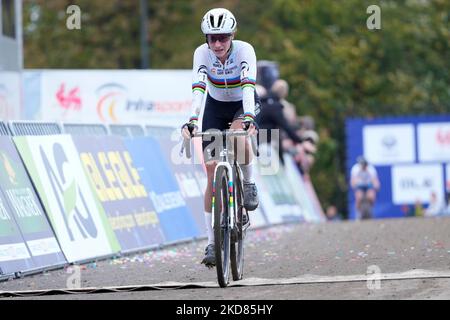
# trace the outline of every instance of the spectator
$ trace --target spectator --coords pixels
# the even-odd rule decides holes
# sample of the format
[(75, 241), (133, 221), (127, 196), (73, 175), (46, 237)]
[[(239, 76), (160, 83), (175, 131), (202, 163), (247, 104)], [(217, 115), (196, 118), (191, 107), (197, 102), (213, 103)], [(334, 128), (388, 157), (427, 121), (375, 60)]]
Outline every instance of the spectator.
[(438, 199), (437, 195), (435, 191), (433, 191), (432, 190), (429, 205), (426, 210), (425, 208), (424, 215), (426, 217), (431, 217), (441, 215), (444, 213), (445, 205), (445, 203), (439, 199)]
[(278, 79), (273, 83), (271, 90), (265, 97), (261, 97), (262, 108), (261, 108), (259, 125), (260, 129), (267, 129), (267, 143), (272, 145), (274, 148), (278, 148), (280, 161), (284, 164), (284, 160), (282, 154), (283, 150), (279, 139), (278, 141), (272, 141), (271, 131), (269, 130), (278, 129), (283, 130), (293, 142), (298, 144), (302, 142), (301, 137), (297, 135), (294, 129), (289, 124), (283, 113), (284, 107), (280, 100), (287, 96), (288, 87), (285, 80)]
[(340, 214), (339, 216), (338, 211), (336, 207), (337, 206), (331, 205), (327, 207), (326, 212), (326, 216), (328, 221), (340, 221), (341, 219)]
[(414, 216), (419, 217), (423, 217), (424, 215), (424, 210), (420, 199), (416, 199), (414, 206)]

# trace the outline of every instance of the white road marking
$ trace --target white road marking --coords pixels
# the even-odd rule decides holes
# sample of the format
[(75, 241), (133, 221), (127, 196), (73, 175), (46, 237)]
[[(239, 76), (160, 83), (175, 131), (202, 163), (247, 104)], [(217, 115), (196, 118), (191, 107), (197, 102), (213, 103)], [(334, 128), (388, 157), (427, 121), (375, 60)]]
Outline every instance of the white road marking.
[[(215, 288), (219, 287), (216, 282), (210, 281), (208, 282), (166, 282), (144, 285), (116, 286), (106, 287), (92, 287), (69, 289), (55, 289), (39, 290), (17, 291), (0, 291), (0, 297), (45, 295), (66, 294), (95, 293), (118, 292), (126, 291), (145, 290), (181, 289), (186, 288)], [(337, 283), (354, 282), (361, 282), (375, 279), (373, 275), (347, 275), (329, 276), (307, 275), (297, 277), (272, 279), (262, 278), (247, 278), (240, 281), (230, 283), (228, 287), (251, 286), (287, 285), (304, 284)], [(422, 279), (450, 278), (450, 271), (438, 271), (417, 269), (404, 272), (396, 273), (381, 273), (375, 277), (382, 281)]]

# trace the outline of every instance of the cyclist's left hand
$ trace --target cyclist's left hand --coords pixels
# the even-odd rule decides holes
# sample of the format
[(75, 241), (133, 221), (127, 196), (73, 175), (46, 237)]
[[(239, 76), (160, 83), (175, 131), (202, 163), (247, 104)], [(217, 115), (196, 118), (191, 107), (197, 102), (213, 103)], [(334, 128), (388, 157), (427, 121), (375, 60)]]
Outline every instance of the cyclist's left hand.
[(259, 128), (257, 124), (254, 120), (244, 120), (242, 123), (243, 129), (247, 131), (249, 135), (249, 136), (253, 136), (257, 134)]

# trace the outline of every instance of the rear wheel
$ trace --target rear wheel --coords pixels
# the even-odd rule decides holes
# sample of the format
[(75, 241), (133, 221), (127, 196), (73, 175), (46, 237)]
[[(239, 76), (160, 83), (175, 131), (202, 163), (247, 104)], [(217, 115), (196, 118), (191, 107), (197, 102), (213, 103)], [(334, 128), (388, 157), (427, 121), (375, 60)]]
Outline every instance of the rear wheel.
[(221, 287), (225, 287), (229, 284), (230, 264), (230, 244), (231, 240), (230, 217), (228, 182), (227, 172), (225, 167), (219, 167), (216, 174), (214, 187), (213, 198), (214, 226), (215, 247), (216, 267), (218, 282)]
[(361, 201), (360, 207), (361, 213), (361, 219), (371, 219), (372, 217), (372, 205), (370, 200), (369, 200), (365, 195)]

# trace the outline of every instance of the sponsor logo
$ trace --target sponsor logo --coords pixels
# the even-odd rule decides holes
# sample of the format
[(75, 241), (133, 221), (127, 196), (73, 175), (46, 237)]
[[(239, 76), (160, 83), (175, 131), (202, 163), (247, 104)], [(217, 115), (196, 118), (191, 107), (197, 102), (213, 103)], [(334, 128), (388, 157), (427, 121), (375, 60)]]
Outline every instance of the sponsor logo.
[(391, 135), (386, 135), (388, 136), (384, 136), (381, 141), (383, 146), (388, 150), (392, 150), (397, 144), (397, 140), (395, 136)]
[(82, 107), (82, 102), (80, 96), (80, 91), (79, 87), (76, 87), (66, 91), (66, 84), (62, 83), (59, 88), (55, 95), (56, 99), (57, 100), (60, 107), (66, 110), (80, 110)]
[(438, 144), (444, 147), (450, 147), (450, 130), (444, 130), (440, 128), (440, 129), (437, 130), (436, 136), (436, 140)]
[(96, 92), (99, 96), (99, 99), (97, 103), (97, 113), (101, 121), (106, 122), (107, 118), (113, 121), (113, 122), (117, 122), (116, 111), (117, 106), (126, 104), (127, 98), (127, 89), (123, 86), (119, 84), (114, 83), (110, 83), (102, 86), (98, 88)]
[(67, 171), (62, 168), (71, 166), (70, 162), (61, 144), (56, 142), (52, 148), (53, 157), (40, 146), (39, 151), (47, 175), (50, 182), (51, 189), (55, 197), (69, 237), (72, 242), (76, 240), (75, 229), (85, 239), (98, 237), (98, 231), (93, 218), (92, 213), (96, 211), (95, 205), (88, 201), (89, 190), (82, 190), (73, 177), (70, 182), (66, 176)]
[(433, 179), (431, 178), (424, 178), (420, 180), (416, 180), (413, 178), (409, 177), (405, 177), (400, 180), (400, 187), (403, 189), (407, 190), (428, 189), (432, 187), (433, 185)]
[(10, 182), (14, 185), (17, 185), (17, 175), (9, 158), (6, 154), (2, 152), (0, 157), (0, 161), (2, 165), (4, 170), (7, 174)]
[(141, 98), (133, 99), (129, 98), (128, 90), (125, 86), (115, 83), (110, 83), (102, 86), (96, 90), (99, 97), (97, 104), (97, 113), (101, 121), (106, 122), (109, 120), (115, 123), (119, 121), (120, 113), (134, 113), (136, 116), (143, 115), (148, 112), (154, 112), (167, 114), (172, 113), (178, 114), (181, 112), (189, 112), (191, 105), (191, 100), (181, 101), (152, 101)]

